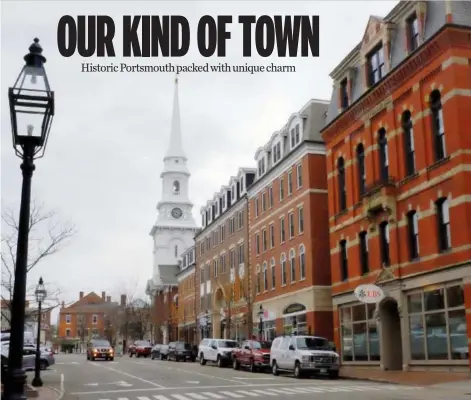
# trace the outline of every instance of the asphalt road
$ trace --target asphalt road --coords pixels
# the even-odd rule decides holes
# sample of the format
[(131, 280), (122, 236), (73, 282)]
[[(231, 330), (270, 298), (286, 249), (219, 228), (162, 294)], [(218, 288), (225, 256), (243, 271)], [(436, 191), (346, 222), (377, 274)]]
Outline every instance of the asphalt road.
[(269, 373), (251, 373), (243, 370), (235, 371), (231, 368), (220, 368), (212, 365), (200, 366), (199, 363), (164, 361), (131, 358), (124, 356), (112, 362), (100, 361), (87, 361), (85, 355), (56, 355), (56, 365), (42, 374), (45, 385), (52, 386), (62, 393), (61, 400), (242, 400), (249, 399), (264, 400), (270, 398), (274, 400), (298, 399), (331, 400), (400, 400), (437, 399), (450, 400), (471, 399), (446, 389), (434, 390), (425, 388), (342, 379), (334, 380), (319, 378), (309, 378), (298, 380), (288, 375), (273, 376)]

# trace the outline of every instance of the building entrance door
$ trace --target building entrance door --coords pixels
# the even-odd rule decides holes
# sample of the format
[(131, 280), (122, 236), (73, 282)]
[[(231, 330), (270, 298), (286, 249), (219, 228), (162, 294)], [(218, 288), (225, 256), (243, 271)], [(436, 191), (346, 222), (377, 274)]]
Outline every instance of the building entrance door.
[(391, 298), (387, 298), (379, 305), (379, 312), (381, 327), (381, 344), (380, 348), (382, 353), (381, 356), (382, 364), (385, 370), (389, 371), (393, 370), (402, 370), (402, 366), (403, 362), (402, 357), (402, 346), (401, 323), (397, 301)]

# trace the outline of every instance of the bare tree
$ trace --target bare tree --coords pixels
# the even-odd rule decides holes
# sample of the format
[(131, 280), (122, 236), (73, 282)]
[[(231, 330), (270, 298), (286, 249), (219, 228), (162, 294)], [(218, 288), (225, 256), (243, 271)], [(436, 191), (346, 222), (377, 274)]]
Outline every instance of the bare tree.
[(77, 316), (77, 332), (79, 337), (80, 343), (80, 351), (83, 351), (84, 345), (85, 347), (86, 338), (88, 338), (88, 335), (86, 335), (87, 326), (86, 315), (85, 313), (79, 313)]
[[(29, 240), (27, 273), (46, 258), (58, 252), (75, 233), (75, 227), (72, 223), (63, 224), (58, 221), (57, 212), (45, 210), (44, 205), (33, 202), (31, 208), (29, 226)], [(1, 237), (2, 249), (1, 255), (2, 267), (1, 281), (2, 320), (10, 323), (11, 310), (16, 262), (16, 250), (19, 230), (17, 213), (7, 208), (2, 211), (2, 233)], [(48, 294), (44, 306), (44, 312), (51, 310), (59, 305), (59, 289), (50, 284), (46, 289)], [(27, 287), (27, 299), (30, 304), (35, 302), (34, 294), (35, 284)]]
[(128, 333), (131, 338), (137, 340), (135, 339), (143, 340), (144, 338), (150, 330), (151, 320), (151, 312), (152, 308), (150, 303), (140, 299), (136, 299), (133, 303), (129, 304), (128, 309), (129, 322), (128, 329)]

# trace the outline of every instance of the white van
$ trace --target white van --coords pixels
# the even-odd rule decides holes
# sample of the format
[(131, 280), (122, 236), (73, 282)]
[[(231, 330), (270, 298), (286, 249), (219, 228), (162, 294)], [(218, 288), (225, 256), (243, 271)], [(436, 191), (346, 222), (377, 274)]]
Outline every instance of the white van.
[(300, 378), (306, 374), (324, 374), (333, 379), (339, 378), (339, 355), (334, 350), (327, 339), (315, 336), (282, 336), (276, 338), (272, 344), (270, 356), (270, 363), (273, 375), (278, 375), (280, 371), (284, 371), (293, 372), (296, 378)]

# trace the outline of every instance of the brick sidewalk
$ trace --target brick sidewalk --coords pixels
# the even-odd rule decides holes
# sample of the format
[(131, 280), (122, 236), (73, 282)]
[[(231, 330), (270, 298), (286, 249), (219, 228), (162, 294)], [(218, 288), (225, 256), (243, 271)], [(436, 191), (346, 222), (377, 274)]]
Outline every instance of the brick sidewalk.
[(471, 379), (471, 373), (467, 372), (460, 373), (456, 372), (443, 372), (421, 371), (410, 371), (406, 372), (402, 371), (383, 371), (374, 369), (347, 367), (341, 367), (340, 372), (340, 376), (347, 379), (370, 380), (370, 381), (385, 382), (405, 385), (422, 386), (427, 386), (437, 384), (463, 381)]

